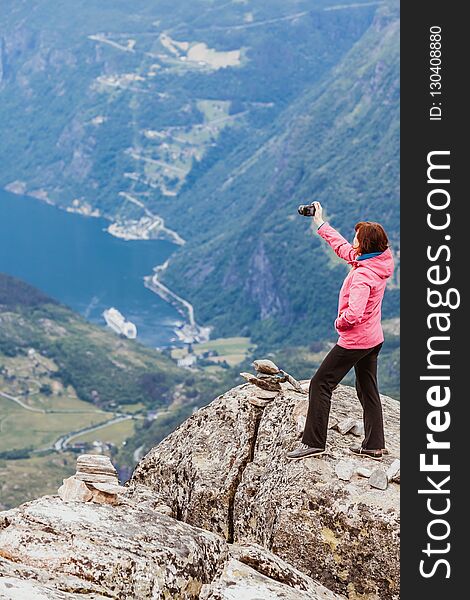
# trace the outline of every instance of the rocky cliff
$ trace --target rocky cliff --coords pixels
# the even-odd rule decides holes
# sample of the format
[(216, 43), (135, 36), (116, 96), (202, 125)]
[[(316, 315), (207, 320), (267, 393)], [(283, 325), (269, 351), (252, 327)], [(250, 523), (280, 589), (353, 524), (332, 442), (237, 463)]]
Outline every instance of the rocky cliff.
[[(264, 408), (253, 406), (250, 401), (257, 392), (254, 385), (246, 384), (231, 390), (191, 417), (140, 462), (130, 483), (137, 495), (141, 484), (152, 491), (156, 499), (170, 507), (174, 517), (223, 536), (230, 542), (257, 542), (335, 591), (350, 594), (351, 598), (394, 598), (398, 592), (398, 531), (399, 485), (391, 482), (384, 491), (371, 487), (369, 479), (356, 473), (360, 466), (371, 467), (364, 459), (352, 460), (348, 447), (358, 442), (358, 437), (331, 429), (329, 435), (329, 454), (324, 458), (289, 462), (284, 455), (299, 439), (307, 409), (307, 398), (282, 383), (282, 393)], [(331, 419), (331, 427), (348, 419), (360, 419), (361, 407), (351, 387), (340, 386), (335, 391)], [(397, 457), (399, 441), (399, 404), (391, 399), (383, 396), (388, 450), (384, 467), (388, 467)]]
[(0, 514), (0, 598), (74, 598), (242, 600), (340, 600), (390, 600), (398, 598), (399, 485), (389, 467), (397, 462), (399, 410), (397, 402), (383, 396), (388, 450), (383, 466), (352, 458), (347, 448), (358, 440), (359, 427), (353, 425), (360, 416), (360, 406), (352, 389), (339, 385), (334, 396), (328, 454), (322, 458), (288, 462), (284, 453), (299, 441), (307, 406), (306, 396), (285, 383), (271, 401), (249, 382), (227, 392), (188, 419), (140, 462), (125, 492), (119, 494), (116, 505), (68, 502), (51, 495)]

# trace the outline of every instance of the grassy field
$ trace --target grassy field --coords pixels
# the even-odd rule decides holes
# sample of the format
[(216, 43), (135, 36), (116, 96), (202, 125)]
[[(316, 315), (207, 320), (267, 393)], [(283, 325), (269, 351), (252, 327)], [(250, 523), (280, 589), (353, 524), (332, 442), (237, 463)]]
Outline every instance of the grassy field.
[[(196, 355), (199, 356), (206, 352), (214, 351), (217, 352), (217, 356), (212, 356), (208, 359), (215, 364), (225, 362), (230, 366), (234, 366), (242, 362), (252, 350), (254, 346), (248, 337), (231, 337), (229, 338), (219, 338), (203, 343), (195, 345), (193, 350)], [(186, 348), (177, 348), (172, 351), (172, 358), (177, 359), (186, 356), (187, 352)], [(215, 370), (212, 365), (206, 368)]]
[(26, 448), (48, 448), (62, 435), (68, 432), (77, 430), (100, 423), (112, 418), (112, 414), (95, 409), (88, 403), (81, 403), (88, 407), (88, 412), (61, 412), (47, 413), (33, 412), (22, 407), (10, 400), (0, 396), (0, 452)]
[(142, 403), (138, 403), (134, 404), (121, 404), (120, 407), (120, 411), (123, 412), (133, 414), (137, 413), (146, 409), (145, 405)]
[[(33, 356), (19, 355), (12, 357), (2, 357), (2, 373), (0, 377), (0, 390), (4, 395), (0, 395), (0, 452), (25, 449), (45, 449), (51, 447), (56, 440), (67, 432), (77, 430), (112, 419), (112, 414), (99, 409), (91, 403), (80, 400), (72, 386), (65, 386), (51, 375), (58, 369), (53, 361), (35, 352)], [(11, 399), (16, 398), (18, 402)]]
[(229, 115), (229, 111), (231, 102), (227, 101), (205, 100), (202, 99), (197, 101), (197, 106), (200, 111), (204, 114), (205, 120), (208, 123), (217, 119), (225, 118)]
[(62, 479), (75, 474), (76, 455), (70, 452), (58, 455), (38, 456), (22, 460), (0, 460), (0, 508), (14, 506), (46, 494), (55, 494), (62, 483)]
[(123, 442), (134, 434), (135, 430), (134, 420), (129, 419), (127, 420), (118, 422), (102, 428), (73, 438), (72, 442), (92, 442), (96, 440), (106, 443), (112, 443), (117, 446), (122, 445)]

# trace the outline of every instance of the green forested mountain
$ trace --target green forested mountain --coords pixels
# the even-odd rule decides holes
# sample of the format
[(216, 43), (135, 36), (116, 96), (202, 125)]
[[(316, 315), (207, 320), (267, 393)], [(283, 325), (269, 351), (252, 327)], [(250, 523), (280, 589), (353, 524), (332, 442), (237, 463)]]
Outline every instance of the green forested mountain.
[[(335, 296), (345, 270), (309, 231), (307, 221), (296, 214), (297, 204), (317, 199), (323, 202), (333, 223), (349, 236), (356, 221), (362, 218), (382, 220), (388, 229), (398, 256), (398, 2), (336, 4), (332, 1), (197, 0), (116, 2), (30, 0), (5, 0), (0, 17), (0, 184), (85, 212), (96, 210), (116, 221), (158, 214), (188, 241), (172, 258), (163, 279), (172, 289), (194, 302), (198, 321), (214, 326), (214, 335), (247, 335), (268, 349), (332, 338)], [(397, 316), (398, 288), (387, 293), (385, 316)]]
[[(308, 230), (309, 223), (295, 214), (297, 204), (317, 199), (323, 202), (332, 221), (349, 237), (357, 220), (366, 218), (384, 221), (398, 255), (398, 51), (398, 1), (339, 4), (329, 0), (272, 0), (212, 0), (148, 1), (104, 3), (92, 0), (74, 2), (35, 0), (5, 2), (0, 19), (0, 185), (85, 212), (97, 211), (121, 224), (159, 215), (188, 242), (172, 258), (163, 279), (174, 291), (194, 303), (198, 321), (214, 326), (214, 335), (248, 335), (257, 343), (269, 345), (306, 344), (307, 339), (332, 339), (336, 291), (345, 272)], [(397, 316), (398, 290), (387, 293), (385, 316)], [(151, 227), (152, 235), (159, 235), (160, 227)]]
[[(326, 207), (328, 219), (347, 237), (353, 238), (355, 222), (366, 219), (381, 221), (388, 230), (396, 257), (399, 253), (399, 28), (397, 6), (395, 2), (382, 4), (368, 30), (338, 64), (317, 83), (313, 84), (259, 135), (255, 131), (221, 163), (215, 166), (189, 190), (176, 199), (172, 212), (164, 213), (170, 225), (190, 239), (172, 258), (163, 280), (178, 292), (191, 298), (202, 321), (214, 325), (217, 335), (228, 335), (236, 331), (268, 346), (302, 345), (316, 339), (332, 339), (337, 293), (346, 272), (344, 263), (333, 259), (330, 251), (309, 229), (310, 221), (296, 214), (297, 204), (318, 200)], [(398, 280), (397, 276), (386, 296), (384, 310), (386, 318), (398, 315)]]
[(3, 0), (0, 15), (0, 184), (86, 212), (96, 209), (111, 219), (139, 218), (172, 207), (174, 198), (254, 131), (260, 131), (287, 107), (302, 91), (321, 78), (343, 56), (368, 27), (376, 7), (374, 3), (354, 4), (352, 9), (338, 8), (333, 0), (231, 0), (155, 0), (117, 1), (87, 0)]

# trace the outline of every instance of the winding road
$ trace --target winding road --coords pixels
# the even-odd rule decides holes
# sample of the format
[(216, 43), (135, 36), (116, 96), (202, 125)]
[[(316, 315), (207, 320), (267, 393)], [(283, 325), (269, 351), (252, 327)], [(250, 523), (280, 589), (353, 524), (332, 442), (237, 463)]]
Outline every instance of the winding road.
[(168, 267), (169, 259), (162, 264), (157, 267), (156, 266), (154, 275), (150, 276), (144, 278), (146, 287), (150, 289), (165, 300), (176, 306), (175, 307), (182, 315), (187, 317), (189, 323), (193, 328), (197, 327), (194, 315), (194, 309), (191, 303), (178, 295), (160, 282), (158, 276)]
[(32, 412), (38, 412), (36, 413), (46, 414), (47, 411), (43, 409), (36, 408), (28, 406), (16, 397), (10, 395), (10, 394), (0, 391), (0, 396), (4, 397), (5, 398), (14, 402), (23, 408)]
[(134, 415), (120, 414), (115, 417), (105, 422), (92, 426), (84, 428), (83, 429), (68, 433), (60, 437), (52, 446), (54, 450), (59, 452), (66, 450), (67, 446), (71, 440), (84, 434), (102, 429), (116, 423), (127, 420), (131, 419), (136, 418)]

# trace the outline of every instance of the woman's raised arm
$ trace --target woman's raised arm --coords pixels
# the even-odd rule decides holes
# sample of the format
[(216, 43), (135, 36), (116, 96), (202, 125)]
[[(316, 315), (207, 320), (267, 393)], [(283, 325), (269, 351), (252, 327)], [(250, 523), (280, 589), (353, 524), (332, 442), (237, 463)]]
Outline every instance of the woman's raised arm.
[(356, 258), (356, 253), (352, 245), (338, 232), (328, 223), (323, 220), (323, 210), (321, 204), (318, 202), (314, 202), (315, 208), (315, 214), (313, 218), (314, 223), (318, 227), (317, 232), (331, 247), (340, 258), (348, 262), (353, 262)]

